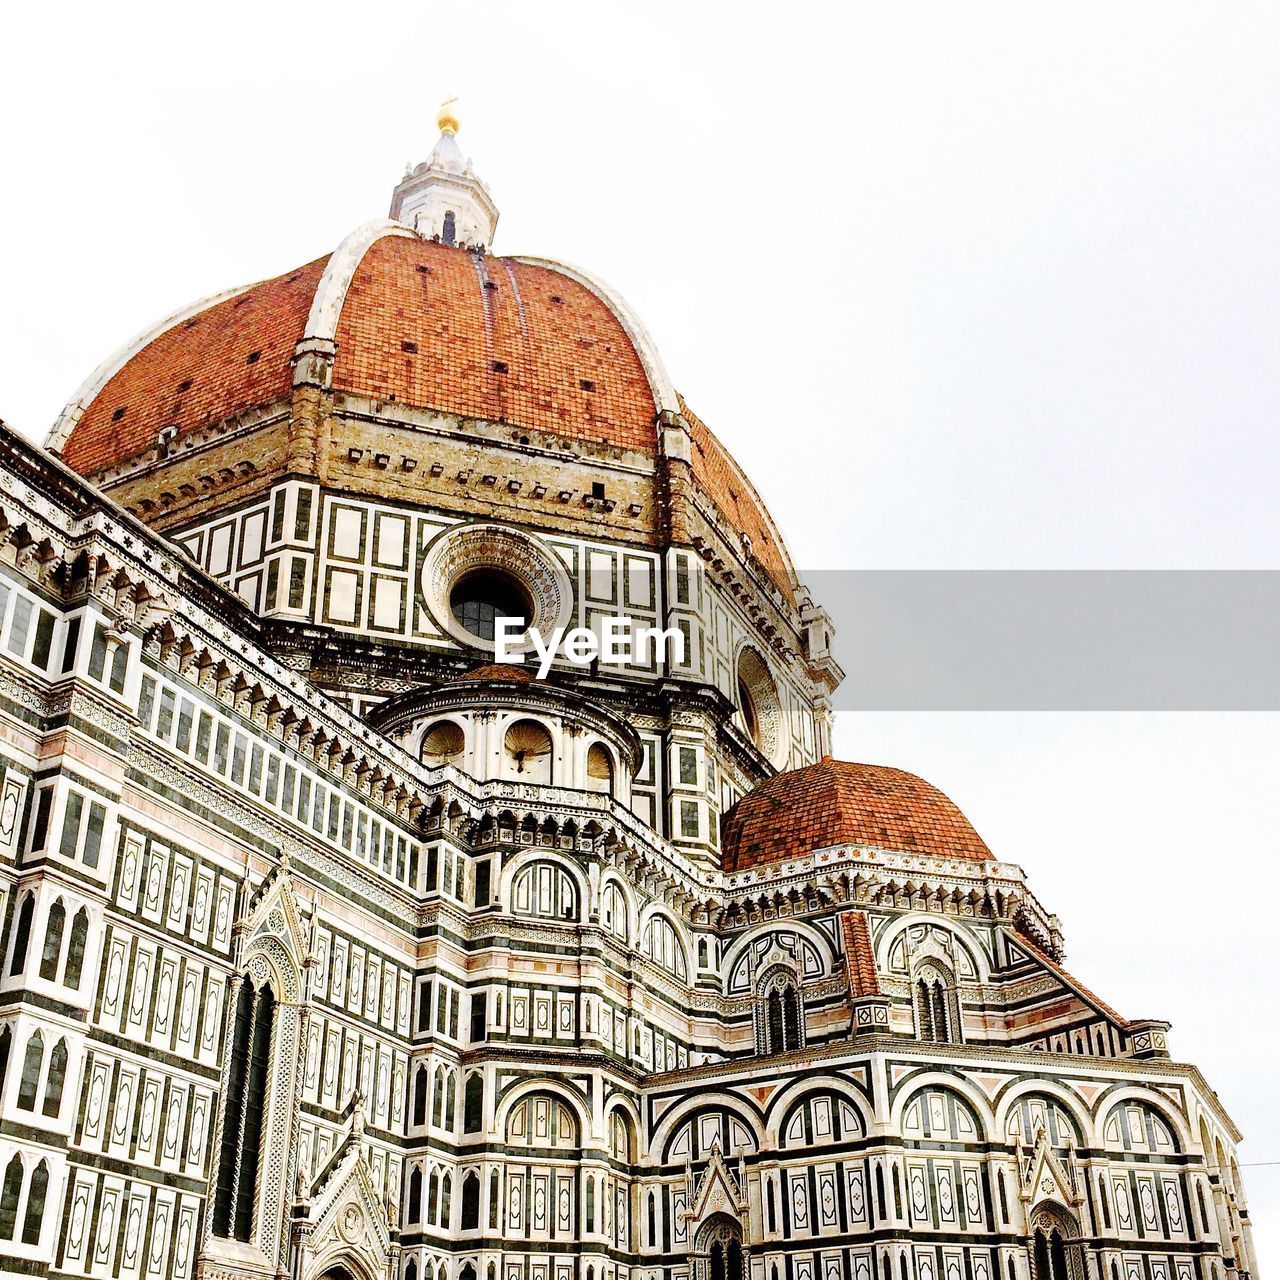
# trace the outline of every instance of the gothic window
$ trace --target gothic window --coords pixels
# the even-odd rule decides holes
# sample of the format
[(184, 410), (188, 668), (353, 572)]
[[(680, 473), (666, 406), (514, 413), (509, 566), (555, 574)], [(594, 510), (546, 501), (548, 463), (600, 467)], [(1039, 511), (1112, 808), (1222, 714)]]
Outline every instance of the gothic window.
[(88, 914), (82, 906), (77, 912), (73, 920), (70, 932), (63, 981), (65, 986), (74, 990), (78, 989), (80, 985), (87, 942), (88, 924)]
[(261, 1153), (264, 1109), (275, 1006), (274, 992), (268, 983), (259, 992), (248, 979), (243, 980), (235, 1007), (213, 1218), (214, 1234), (248, 1242), (252, 1236), (254, 1196)]
[(616, 881), (609, 881), (604, 887), (601, 897), (601, 920), (603, 927), (615, 937), (624, 942), (628, 939), (628, 914), (625, 896)]
[(802, 1000), (793, 973), (778, 966), (765, 975), (757, 988), (756, 1021), (757, 1051), (764, 1054), (774, 1054), (792, 1051), (804, 1047), (804, 1024)]
[(46, 1117), (56, 1118), (60, 1112), (68, 1058), (68, 1052), (65, 1039), (60, 1039), (51, 1053), (45, 1088), (44, 1100), (42, 1110)]
[(0, 1238), (13, 1239), (16, 1227), (18, 1202), (21, 1191), (23, 1176), (23, 1168), (21, 1158), (15, 1153), (6, 1167), (2, 1185), (0, 1185)]
[(3, 1091), (7, 1075), (12, 1043), (12, 1033), (7, 1025), (0, 1032), (0, 1097), (4, 1096)]
[(445, 212), (443, 220), (442, 239), (443, 243), (448, 246), (453, 246), (456, 241), (456, 217), (454, 211), (450, 210)]
[(699, 1231), (695, 1245), (695, 1280), (745, 1280), (742, 1246), (742, 1234), (740, 1224), (722, 1212), (713, 1216)]
[(406, 1217), (411, 1224), (421, 1222), (422, 1178), (421, 1170), (415, 1167), (410, 1176), (408, 1188), (408, 1197)]
[(930, 961), (923, 965), (917, 972), (914, 990), (917, 1035), (919, 1039), (939, 1043), (957, 1042), (961, 1039), (958, 1012), (954, 996), (954, 984), (950, 975), (939, 966)]
[(410, 1259), (405, 1270), (405, 1280), (417, 1280), (417, 1266), (415, 1260)]
[(498, 1170), (496, 1168), (491, 1171), (490, 1177), (489, 1200), (489, 1230), (497, 1231), (498, 1226), (500, 1183)]
[(443, 1068), (438, 1068), (435, 1074), (433, 1091), (432, 1122), (436, 1127), (442, 1127), (444, 1115), (445, 1072)]
[(439, 1171), (433, 1168), (428, 1179), (427, 1220), (433, 1223), (438, 1220), (439, 1204)]
[(440, 1225), (447, 1229), (451, 1223), (451, 1206), (452, 1178), (450, 1172), (445, 1172), (442, 1178), (441, 1185)]
[(66, 913), (61, 899), (57, 899), (49, 911), (46, 925), (43, 949), (39, 972), (41, 978), (47, 981), (56, 981), (61, 952)]
[(43, 1040), (40, 1033), (36, 1032), (29, 1038), (26, 1048), (17, 1104), (20, 1109), (34, 1110), (43, 1060)]
[(420, 1126), (426, 1123), (429, 1080), (427, 1068), (423, 1065), (419, 1065), (414, 1074), (413, 1117), (413, 1123)]
[(464, 1132), (469, 1133), (479, 1132), (483, 1126), (483, 1079), (479, 1073), (472, 1073), (467, 1077), (464, 1088)]
[(480, 1187), (479, 1177), (473, 1172), (468, 1172), (463, 1178), (461, 1194), (461, 1207), (460, 1230), (475, 1230), (479, 1228), (479, 1209)]
[(1073, 1224), (1068, 1221), (1065, 1215), (1047, 1206), (1042, 1206), (1032, 1215), (1031, 1224), (1032, 1228), (1031, 1243), (1032, 1280), (1074, 1280), (1083, 1273), (1078, 1264), (1078, 1246), (1072, 1243), (1077, 1234)]
[(29, 894), (24, 898), (18, 913), (14, 933), (13, 953), (10, 968), (10, 975), (18, 974), (25, 964), (31, 929), (34, 907), (34, 897)]
[(447, 1074), (444, 1125), (451, 1132), (455, 1128), (456, 1106), (456, 1073), (452, 1071)]
[(595, 1231), (595, 1175), (588, 1174), (586, 1178), (584, 1198), (584, 1207), (585, 1229), (589, 1234)]
[(33, 1173), (29, 1187), (22, 1229), (22, 1243), (34, 1246), (39, 1243), (49, 1179), (47, 1162), (42, 1158)]

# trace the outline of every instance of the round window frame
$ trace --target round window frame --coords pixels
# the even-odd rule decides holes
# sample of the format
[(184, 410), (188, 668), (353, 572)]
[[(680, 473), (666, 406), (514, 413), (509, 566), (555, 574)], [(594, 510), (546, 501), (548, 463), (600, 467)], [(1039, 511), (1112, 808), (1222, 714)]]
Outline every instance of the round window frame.
[(572, 619), (574, 589), (566, 569), (548, 548), (534, 538), (508, 526), (485, 522), (475, 522), (451, 527), (428, 543), (420, 575), (420, 590), (431, 617), (444, 633), (468, 648), (492, 654), (497, 650), (497, 643), (467, 630), (453, 614), (451, 599), (454, 590), (467, 577), (483, 571), (498, 572), (512, 579), (528, 598), (531, 615), (527, 625), (547, 635), (558, 626), (567, 627)]

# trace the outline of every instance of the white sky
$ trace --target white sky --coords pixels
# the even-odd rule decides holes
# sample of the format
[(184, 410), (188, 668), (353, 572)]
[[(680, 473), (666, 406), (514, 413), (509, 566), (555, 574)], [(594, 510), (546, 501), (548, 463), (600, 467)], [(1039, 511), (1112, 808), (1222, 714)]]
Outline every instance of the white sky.
[[(428, 154), (439, 99), (461, 94), (462, 142), (504, 211), (496, 248), (581, 262), (618, 286), (648, 323), (678, 386), (747, 467), (804, 567), (1280, 568), (1280, 241), (1280, 9), (1250, 4), (897, 5), (276, 5), (28, 5), (9, 14), (0, 100), (0, 416), (40, 437), (83, 376), (125, 339), (179, 303), (311, 260), (385, 206), (405, 162)], [(1200, 1063), (1247, 1134), (1245, 1162), (1280, 1161), (1272, 904), (1276, 900), (1278, 716), (844, 715), (840, 753), (915, 769), (953, 794), (1000, 856), (1021, 862), (1066, 927), (1070, 966), (1124, 1012), (1172, 1019), (1175, 1053)], [(1280, 1260), (1280, 1167), (1246, 1171), (1262, 1262)]]

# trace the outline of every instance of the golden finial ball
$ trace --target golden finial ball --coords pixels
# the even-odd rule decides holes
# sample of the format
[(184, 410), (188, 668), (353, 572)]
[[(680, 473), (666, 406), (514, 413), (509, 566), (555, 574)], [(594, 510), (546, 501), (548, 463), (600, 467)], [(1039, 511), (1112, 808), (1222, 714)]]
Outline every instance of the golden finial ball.
[(453, 108), (457, 98), (450, 98), (441, 105), (437, 114), (437, 124), (441, 133), (454, 134), (458, 131), (459, 125), (458, 115)]

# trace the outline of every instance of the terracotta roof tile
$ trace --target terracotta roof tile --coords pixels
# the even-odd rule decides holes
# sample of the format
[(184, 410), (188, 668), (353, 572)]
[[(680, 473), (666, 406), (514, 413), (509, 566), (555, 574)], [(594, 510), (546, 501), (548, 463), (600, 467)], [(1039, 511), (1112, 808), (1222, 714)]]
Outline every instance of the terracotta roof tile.
[(806, 855), (816, 849), (841, 844), (867, 845), (893, 851), (985, 862), (993, 855), (955, 804), (938, 789), (912, 774), (888, 767), (837, 761), (826, 756), (820, 763), (779, 774), (740, 799), (725, 815), (722, 824), (722, 855), (726, 871), (738, 871), (762, 863)]
[(471, 417), (508, 422), (583, 440), (604, 441), (617, 447), (653, 451), (656, 447), (655, 404), (642, 363), (614, 312), (590, 290), (553, 270), (408, 237), (384, 237), (370, 246), (353, 278), (338, 325), (334, 388)]
[(1029, 937), (1021, 933), (1011, 933), (1010, 935), (1016, 945), (1031, 953), (1034, 957), (1058, 976), (1085, 1001), (1092, 1004), (1102, 1013), (1113, 1020), (1121, 1027), (1127, 1026), (1129, 1022), (1114, 1009), (1068, 972)]
[(77, 471), (88, 475), (155, 446), (160, 429), (173, 424), (181, 434), (289, 395), (292, 379), (291, 360), (328, 258), (321, 258), (288, 274), (262, 282), (175, 325), (157, 336), (112, 376), (86, 409), (62, 450), (64, 461)]
[(850, 993), (855, 997), (879, 995), (880, 991), (877, 968), (866, 913), (857, 910), (841, 912), (841, 920)]

